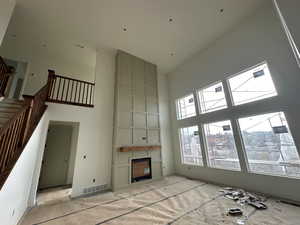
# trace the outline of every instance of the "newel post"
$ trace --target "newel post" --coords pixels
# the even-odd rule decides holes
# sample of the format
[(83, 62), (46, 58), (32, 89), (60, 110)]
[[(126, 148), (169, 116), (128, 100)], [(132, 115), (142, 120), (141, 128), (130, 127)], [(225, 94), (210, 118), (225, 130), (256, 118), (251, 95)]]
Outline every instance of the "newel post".
[(26, 105), (28, 108), (24, 121), (23, 127), (22, 130), (23, 137), (21, 139), (21, 146), (24, 146), (26, 143), (30, 134), (31, 123), (32, 117), (32, 111), (34, 104), (34, 96), (27, 95), (23, 95), (25, 107)]
[(48, 70), (48, 74), (47, 89), (47, 100), (50, 96), (51, 98), (51, 93), (53, 86), (53, 85), (55, 78), (55, 71), (53, 70)]

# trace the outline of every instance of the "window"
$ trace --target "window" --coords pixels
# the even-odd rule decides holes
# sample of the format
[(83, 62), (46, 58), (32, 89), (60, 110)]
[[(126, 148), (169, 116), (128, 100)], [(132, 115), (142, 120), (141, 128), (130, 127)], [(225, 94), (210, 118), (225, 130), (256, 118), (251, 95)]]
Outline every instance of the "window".
[(254, 172), (285, 176), (300, 177), (300, 161), (298, 153), (289, 129), (287, 121), (283, 112), (279, 112), (273, 113), (239, 119), (239, 122), (242, 134), (244, 144), (248, 159), (250, 170)]
[(240, 166), (236, 148), (234, 138), (230, 121), (222, 121), (224, 122), (219, 122), (207, 124), (204, 125), (207, 149), (208, 153), (209, 165), (216, 168), (236, 170), (240, 170)]
[(202, 165), (203, 165), (202, 154), (200, 144), (198, 126), (194, 126), (192, 127), (182, 128), (181, 127), (180, 132), (181, 150), (183, 163), (187, 164)]
[(271, 76), (267, 63), (264, 63), (252, 69), (251, 69), (231, 78), (228, 81), (233, 101), (234, 105), (239, 105), (271, 97), (277, 95), (277, 93), (273, 82)]
[(178, 120), (185, 119), (191, 117), (196, 116), (196, 112), (194, 98), (193, 94), (187, 96), (177, 100), (177, 118)]
[(203, 89), (198, 92), (198, 96), (200, 104), (200, 109), (201, 113), (205, 113), (223, 109), (226, 108), (227, 108), (227, 104), (225, 96), (223, 87), (222, 82), (220, 82), (218, 83), (210, 86), (210, 87)]

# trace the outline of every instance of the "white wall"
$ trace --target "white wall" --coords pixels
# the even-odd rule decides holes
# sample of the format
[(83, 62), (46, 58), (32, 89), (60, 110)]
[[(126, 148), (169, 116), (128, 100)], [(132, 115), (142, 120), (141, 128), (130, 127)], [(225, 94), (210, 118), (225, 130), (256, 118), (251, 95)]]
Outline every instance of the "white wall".
[(48, 123), (46, 119), (48, 114), (46, 113), (37, 127), (28, 143), (19, 159), (1, 190), (0, 193), (0, 211), (1, 225), (13, 225), (17, 224), (20, 219), (23, 215), (27, 208), (30, 201), (31, 194), (32, 182), (34, 180), (35, 162), (39, 157), (40, 153), (43, 150), (47, 132)]
[(0, 47), (1, 45), (6, 32), (8, 25), (14, 9), (16, 2), (15, 0), (1, 0), (0, 3)]
[(158, 75), (158, 85), (159, 103), (160, 121), (160, 125), (162, 152), (161, 151), (162, 159), (162, 168), (163, 176), (166, 176), (174, 174), (175, 170), (174, 165), (174, 153), (171, 138), (171, 124), (170, 117), (169, 102), (168, 83), (167, 76), (163, 75)]
[[(253, 174), (245, 172), (238, 172), (216, 169), (182, 165), (180, 157), (180, 151), (178, 133), (178, 128), (210, 121), (212, 118), (218, 121), (229, 119), (235, 120), (240, 117), (255, 114), (263, 113), (275, 110), (283, 110), (286, 114), (292, 132), (298, 148), (300, 151), (300, 121), (299, 117), (300, 107), (299, 94), (300, 72), (294, 59), (286, 37), (283, 31), (279, 20), (270, 1), (269, 7), (261, 9), (254, 15), (218, 40), (204, 51), (199, 53), (182, 65), (175, 71), (168, 75), (169, 83), (171, 115), (172, 117), (172, 134), (175, 153), (176, 173), (196, 178), (228, 185), (236, 186), (293, 200), (300, 201), (299, 188), (300, 190), (300, 180), (281, 177), (277, 177)], [(229, 109), (181, 121), (176, 121), (175, 102), (176, 99), (219, 80), (223, 80), (227, 77), (264, 61), (265, 59), (269, 64), (273, 79), (278, 91), (278, 97), (268, 99), (255, 103), (247, 104), (237, 107), (236, 110)], [(236, 146), (240, 149), (242, 146)]]
[(290, 31), (292, 34), (298, 47), (300, 48), (300, 28), (299, 24), (300, 18), (300, 11), (299, 13), (300, 7), (300, 1), (298, 0), (277, 0), (278, 4), (283, 15), (286, 21), (288, 28), (289, 26)]
[(19, 37), (14, 38), (9, 35), (6, 35), (0, 48), (0, 55), (5, 58), (28, 63), (27, 73), (25, 77), (24, 94), (34, 94), (47, 82), (48, 74), (48, 69), (52, 69), (56, 71), (57, 74), (87, 81), (94, 82), (95, 78), (96, 54), (95, 50), (88, 48), (83, 49), (76, 47), (69, 43), (60, 43), (50, 42), (44, 47), (42, 43), (35, 42), (34, 40), (26, 40)]
[[(95, 107), (93, 108), (89, 108), (66, 105), (54, 104), (49, 103), (47, 120), (52, 121), (79, 122), (79, 129), (73, 183), (72, 196), (74, 197), (83, 194), (83, 188), (107, 184), (110, 186), (111, 180), (111, 168), (112, 146), (113, 124), (114, 89), (115, 69), (114, 54), (103, 52), (99, 52), (97, 55), (96, 78)], [(93, 179), (95, 179), (96, 183), (93, 183)], [(87, 159), (83, 159), (85, 155)]]
[(75, 123), (77, 124), (72, 123), (72, 129), (71, 146), (71, 151), (69, 159), (69, 163), (67, 179), (67, 184), (72, 184), (73, 180), (74, 173), (75, 167), (75, 162), (77, 149), (77, 145), (79, 129), (79, 124)]

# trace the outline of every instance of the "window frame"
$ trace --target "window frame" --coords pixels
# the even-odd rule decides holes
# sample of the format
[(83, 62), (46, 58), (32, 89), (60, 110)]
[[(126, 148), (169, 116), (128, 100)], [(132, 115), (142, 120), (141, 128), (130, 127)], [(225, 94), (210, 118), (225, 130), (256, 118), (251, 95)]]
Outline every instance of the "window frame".
[[(223, 80), (218, 80), (218, 81), (211, 83), (210, 84), (205, 86), (201, 88), (196, 89), (195, 91), (196, 91), (197, 105), (199, 113), (199, 115), (202, 115), (217, 112), (228, 109), (229, 108), (229, 104), (231, 104), (228, 100), (226, 96), (226, 91), (224, 86)], [(220, 83), (222, 85), (222, 89), (224, 96), (225, 101), (226, 103), (226, 107), (224, 108), (214, 110), (210, 111), (202, 112), (201, 102), (199, 94), (201, 90), (202, 91), (209, 88), (210, 87)]]
[[(228, 97), (232, 106), (233, 107), (237, 107), (258, 102), (263, 101), (267, 99), (271, 99), (277, 97), (278, 97), (278, 91), (274, 82), (270, 68), (270, 67), (267, 61), (265, 60), (255, 65), (242, 70), (242, 71), (239, 72), (229, 76), (225, 78), (224, 82), (226, 82), (226, 86), (228, 87), (228, 91), (229, 95)], [(240, 75), (256, 68), (263, 65), (266, 64), (270, 73), (270, 77), (275, 89), (275, 95), (265, 98), (239, 104), (235, 104), (232, 91), (231, 88), (230, 82), (229, 80)]]
[[(179, 127), (178, 129), (178, 133), (180, 148), (181, 164), (184, 165), (199, 167), (205, 167), (205, 159), (203, 155), (203, 150), (202, 148), (203, 146), (201, 142), (201, 138), (200, 137), (202, 133), (202, 129), (197, 125), (187, 125), (189, 126)], [(198, 136), (200, 148), (200, 150), (202, 158), (202, 165), (198, 164), (188, 163), (187, 164), (184, 160), (183, 148), (184, 144), (182, 142), (182, 137), (181, 130), (186, 128), (190, 128), (191, 127), (197, 127), (198, 129)]]
[[(194, 92), (190, 92), (192, 93), (185, 95), (182, 97), (177, 98), (175, 101), (176, 113), (176, 117), (177, 121), (181, 121), (183, 120), (192, 118), (197, 116), (197, 106), (195, 97)], [(180, 117), (178, 116), (183, 114), (180, 111), (180, 114), (179, 113), (179, 109), (178, 105), (180, 100), (185, 98), (189, 96), (191, 96), (192, 95), (194, 100), (195, 114), (195, 115), (188, 117), (182, 118), (178, 118)]]
[[(233, 123), (236, 121), (231, 121), (233, 120), (227, 118), (227, 119), (220, 120), (207, 122), (208, 123), (202, 123), (201, 126), (201, 130), (203, 130), (203, 134), (202, 134), (204, 141), (204, 147), (206, 155), (207, 165), (208, 168), (214, 169), (218, 169), (227, 171), (242, 172), (242, 167), (238, 149), (237, 144), (235, 140), (235, 135), (233, 127)], [(234, 144), (237, 155), (238, 162), (240, 167), (240, 169), (224, 168), (217, 167), (213, 167), (210, 162), (209, 155), (208, 143), (205, 130), (205, 125), (214, 124), (214, 123), (227, 122), (225, 121), (229, 121), (231, 126), (232, 135), (234, 140)]]
[(286, 175), (286, 176), (278, 174), (263, 173), (263, 172), (252, 171), (250, 168), (250, 165), (247, 151), (246, 149), (244, 140), (241, 127), (240, 126), (239, 120), (242, 119), (253, 117), (260, 116), (268, 114), (278, 113), (282, 113), (286, 116), (285, 117), (289, 132), (294, 143), (299, 157), (300, 159), (300, 155), (297, 144), (295, 141), (293, 133), (291, 129), (290, 130), (289, 120), (286, 111), (282, 110), (271, 110), (267, 111), (264, 111), (260, 113), (252, 113), (247, 115), (243, 115), (243, 116), (237, 118), (235, 122), (237, 123), (239, 135), (240, 137), (239, 136), (242, 145), (242, 149), (241, 150), (245, 156), (245, 162), (247, 166), (247, 173), (252, 174), (263, 175), (268, 176), (279, 177), (295, 179), (300, 180), (300, 175), (299, 177), (295, 177)]

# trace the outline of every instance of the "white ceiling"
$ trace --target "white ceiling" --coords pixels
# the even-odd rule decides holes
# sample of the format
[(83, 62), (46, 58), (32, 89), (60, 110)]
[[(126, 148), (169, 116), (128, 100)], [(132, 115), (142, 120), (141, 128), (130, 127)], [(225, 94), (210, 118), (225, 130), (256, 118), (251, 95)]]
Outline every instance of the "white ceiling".
[[(169, 72), (194, 54), (207, 46), (259, 8), (265, 0), (38, 0), (17, 0), (17, 6), (8, 31), (10, 35), (17, 35), (17, 39), (30, 40), (42, 44), (53, 41), (58, 45), (67, 44), (73, 45), (78, 44), (99, 49), (121, 49), (158, 65), (159, 69), (163, 74)], [(223, 14), (219, 11), (224, 8)], [(125, 26), (127, 31), (122, 30)], [(172, 23), (168, 20), (172, 18)]]

